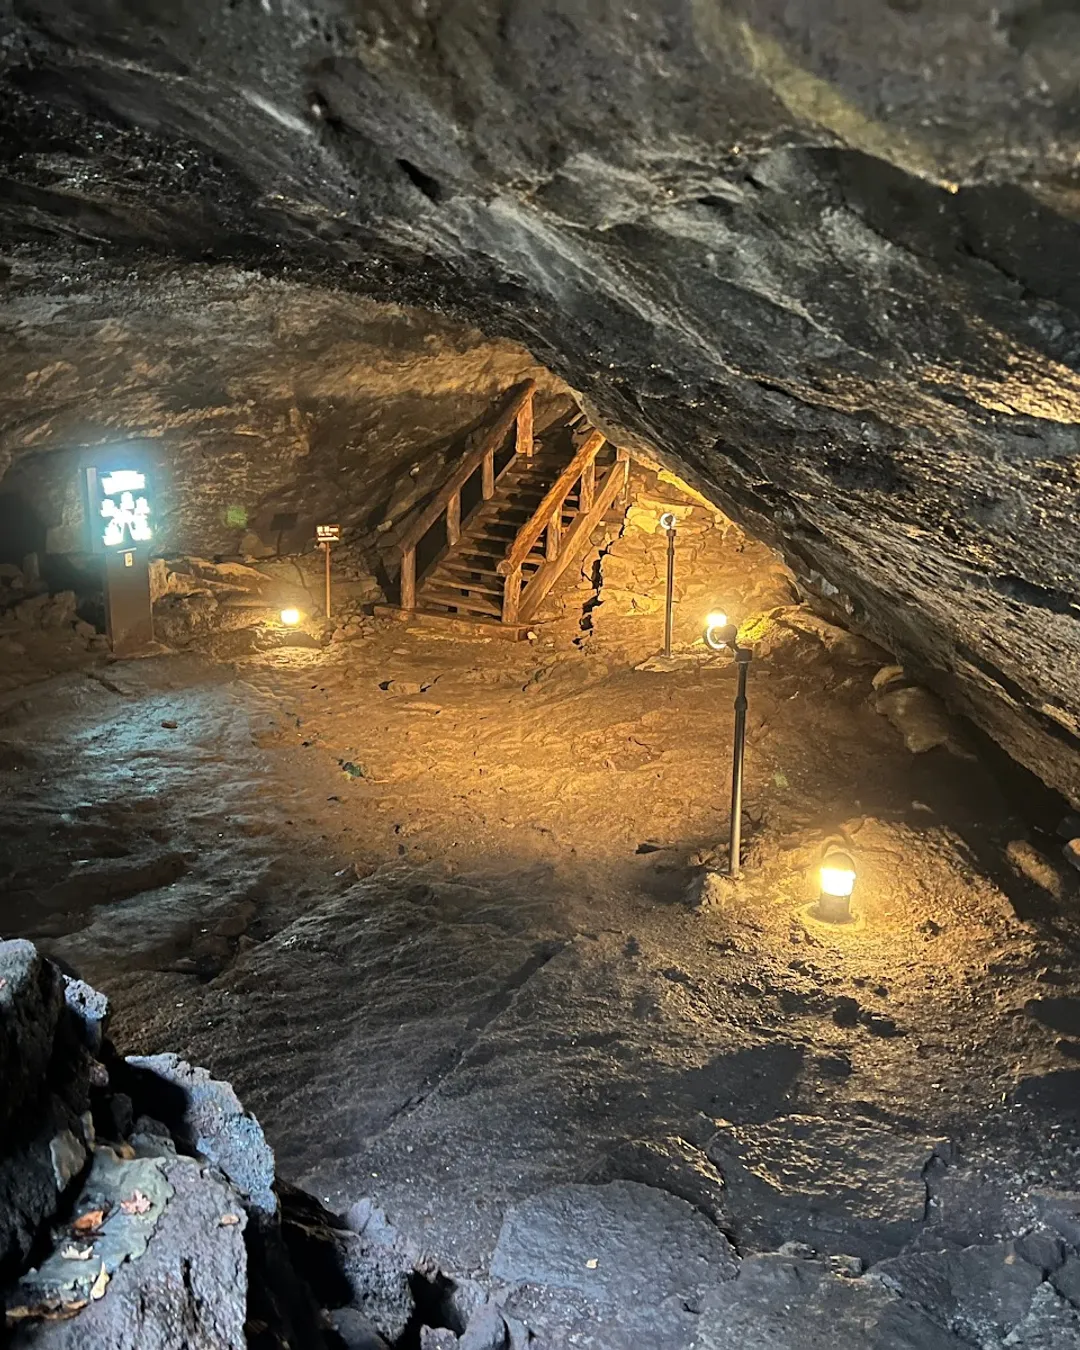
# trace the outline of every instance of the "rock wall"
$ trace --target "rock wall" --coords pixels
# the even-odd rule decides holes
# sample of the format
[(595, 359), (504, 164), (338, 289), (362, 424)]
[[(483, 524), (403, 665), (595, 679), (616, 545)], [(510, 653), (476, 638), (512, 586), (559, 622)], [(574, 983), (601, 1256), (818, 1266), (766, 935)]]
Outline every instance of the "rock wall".
[(106, 279), (92, 294), (64, 298), (59, 278), (14, 269), (0, 311), (0, 473), (0, 561), (16, 562), (30, 552), (84, 566), (88, 540), (82, 468), (106, 463), (111, 449), (146, 465), (155, 487), (155, 554), (265, 558), (310, 549), (317, 520), (343, 524), (346, 539), (366, 540), (375, 524), (400, 515), (440, 477), (445, 459), (459, 452), (470, 429), (489, 418), (504, 392), (528, 375), (539, 382), (543, 400), (565, 394), (565, 388), (522, 349), (429, 314), (333, 296), (321, 290), (224, 268), (194, 272), (147, 266), (134, 277)]
[(675, 646), (685, 646), (701, 639), (705, 615), (723, 610), (732, 621), (742, 624), (772, 609), (792, 604), (799, 596), (793, 575), (776, 552), (751, 538), (705, 498), (696, 495), (673, 474), (635, 462), (631, 477), (631, 501), (617, 534), (596, 559), (600, 585), (590, 627), (602, 639), (630, 638), (647, 630), (655, 641), (662, 641), (667, 569), (667, 535), (660, 518), (669, 511), (676, 519), (673, 636)]
[(616, 505), (596, 532), (580, 566), (569, 570), (550, 595), (541, 616), (546, 622), (577, 627), (593, 641), (638, 655), (662, 649), (667, 585), (667, 534), (660, 520), (669, 511), (676, 520), (676, 552), (674, 586), (673, 645), (685, 649), (701, 640), (706, 614), (722, 609), (751, 636), (760, 637), (760, 624), (767, 612), (794, 605), (801, 595), (793, 573), (774, 550), (749, 536), (716, 506), (673, 473), (647, 460), (635, 458), (631, 463), (628, 505)]
[[(323, 436), (342, 447), (361, 422), (315, 417), (291, 371), (324, 336), (327, 397), (337, 398), (350, 366), (326, 325), (355, 333), (353, 292), (420, 305), (520, 342), (583, 393), (621, 438), (653, 446), (745, 528), (784, 549), (789, 563), (832, 588), (854, 619), (930, 677), (1017, 757), (1080, 802), (1080, 669), (1076, 426), (1080, 420), (1076, 80), (1080, 27), (1070, 5), (972, 0), (932, 9), (913, 0), (742, 0), (724, 7), (693, 0), (645, 0), (619, 10), (601, 0), (342, 5), (322, 2), (118, 6), (102, 0), (31, 0), (3, 9), (0, 241), (18, 396), (14, 435), (35, 438), (36, 404), (65, 397), (69, 425), (91, 412), (112, 433), (189, 435), (192, 409), (215, 428), (207, 472), (253, 490), (221, 494), (265, 532), (262, 508), (280, 489), (274, 460), (303, 460)], [(281, 336), (288, 359), (262, 380), (231, 382), (225, 347), (246, 325)], [(208, 536), (184, 551), (238, 550), (246, 528), (203, 504), (204, 477), (193, 474), (177, 504)], [(26, 268), (52, 268), (48, 339), (20, 362), (26, 301)], [(186, 322), (147, 323), (145, 297), (162, 298), (155, 256), (188, 264), (166, 273)], [(99, 380), (70, 381), (62, 336), (80, 329)], [(229, 282), (240, 305), (206, 303), (224, 261), (265, 273)], [(336, 503), (333, 478), (318, 474), (303, 495), (317, 507)], [(112, 397), (150, 389), (145, 419)], [(325, 291), (315, 309), (284, 277)], [(288, 491), (269, 511), (298, 508)], [(122, 295), (99, 309), (105, 283)]]

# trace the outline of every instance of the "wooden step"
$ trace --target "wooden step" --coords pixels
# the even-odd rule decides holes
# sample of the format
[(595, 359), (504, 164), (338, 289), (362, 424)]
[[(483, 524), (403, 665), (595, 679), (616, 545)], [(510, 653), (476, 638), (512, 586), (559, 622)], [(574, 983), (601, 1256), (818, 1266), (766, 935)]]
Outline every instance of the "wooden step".
[(513, 641), (524, 640), (536, 625), (507, 625), (496, 619), (484, 616), (457, 616), (442, 610), (429, 610), (421, 608), (411, 611), (406, 611), (391, 605), (376, 605), (374, 611), (376, 616), (394, 620), (403, 624), (418, 625), (454, 634), (464, 638), (495, 638)]
[[(535, 512), (536, 506), (509, 501), (489, 504), (477, 519), (488, 518), (494, 516), (502, 517), (511, 515), (521, 518), (522, 523), (530, 519)], [(563, 515), (573, 518), (578, 514), (577, 504), (569, 499), (564, 506)]]
[[(440, 568), (452, 568), (458, 572), (463, 571), (472, 575), (495, 577), (502, 579), (502, 575), (497, 571), (496, 563), (501, 561), (504, 554), (496, 555), (483, 555), (483, 561), (478, 563), (457, 559), (441, 563)], [(533, 569), (541, 565), (544, 560), (542, 553), (533, 556), (523, 564), (523, 568)]]
[[(497, 556), (485, 555), (476, 559), (451, 558), (439, 564), (439, 569), (451, 573), (457, 582), (459, 577), (498, 577), (501, 584), (502, 574), (497, 571), (497, 564), (503, 560), (504, 553)], [(532, 566), (539, 565), (543, 558), (541, 550), (526, 565)], [(460, 583), (467, 585), (467, 581)]]
[(482, 582), (457, 576), (447, 572), (444, 566), (440, 566), (430, 576), (423, 585), (434, 584), (444, 588), (449, 587), (483, 595), (493, 596), (501, 599), (503, 592), (502, 586), (493, 584), (489, 581)]
[(500, 618), (502, 614), (502, 606), (486, 601), (453, 595), (445, 595), (439, 591), (424, 586), (417, 594), (423, 608), (439, 606), (462, 612)]

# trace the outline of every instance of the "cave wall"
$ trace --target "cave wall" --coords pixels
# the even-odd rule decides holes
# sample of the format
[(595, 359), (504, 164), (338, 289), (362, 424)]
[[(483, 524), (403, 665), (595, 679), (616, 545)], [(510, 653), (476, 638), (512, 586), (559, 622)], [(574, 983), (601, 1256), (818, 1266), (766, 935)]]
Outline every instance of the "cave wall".
[(64, 297), (55, 279), (15, 268), (0, 309), (0, 368), (0, 520), (9, 522), (1, 546), (14, 562), (30, 551), (77, 557), (88, 547), (83, 466), (108, 463), (110, 454), (148, 467), (156, 490), (155, 553), (262, 558), (311, 547), (316, 520), (340, 521), (348, 538), (371, 542), (376, 525), (392, 522), (439, 479), (446, 459), (460, 452), (469, 430), (491, 418), (505, 392), (525, 377), (540, 384), (540, 407), (568, 396), (564, 386), (522, 349), (437, 316), (225, 269), (145, 269), (137, 278), (109, 279), (92, 295)]
[[(194, 270), (225, 262), (262, 273), (268, 294), (287, 279), (323, 290), (341, 315), (352, 293), (421, 306), (520, 343), (577, 389), (622, 443), (648, 446), (755, 535), (781, 547), (791, 564), (1058, 789), (1080, 802), (1080, 527), (1075, 506), (1080, 477), (1080, 293), (1074, 267), (1080, 241), (1080, 20), (1073, 6), (1042, 0), (964, 0), (934, 8), (916, 0), (641, 0), (630, 8), (598, 0), (374, 0), (360, 9), (332, 0), (114, 4), (106, 0), (5, 0), (0, 58), (0, 241), (6, 268), (48, 264), (76, 310), (104, 275), (137, 307), (150, 258), (184, 259)], [(287, 399), (275, 403), (284, 441), (308, 435)]]

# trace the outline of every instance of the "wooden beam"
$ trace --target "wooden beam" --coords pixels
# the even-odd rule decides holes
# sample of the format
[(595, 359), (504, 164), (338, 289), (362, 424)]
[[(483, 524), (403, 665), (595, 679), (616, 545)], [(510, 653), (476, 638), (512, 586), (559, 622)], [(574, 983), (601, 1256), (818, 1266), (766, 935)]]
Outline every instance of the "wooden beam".
[(516, 444), (516, 452), (531, 457), (533, 453), (534, 445), (533, 393), (535, 389), (535, 383), (529, 396), (522, 404), (517, 415)]
[(415, 548), (408, 548), (402, 552), (400, 580), (400, 597), (402, 610), (411, 610), (415, 608), (416, 600), (416, 561)]
[(521, 567), (518, 567), (507, 575), (504, 587), (502, 618), (502, 622), (506, 624), (512, 624), (518, 621), (522, 581)]
[(461, 493), (457, 491), (451, 495), (448, 501), (446, 511), (446, 530), (448, 546), (453, 547), (459, 542), (461, 531)]
[(547, 561), (554, 561), (558, 556), (560, 550), (562, 535), (562, 513), (560, 508), (551, 518), (547, 526), (545, 556)]
[(580, 509), (585, 512), (591, 510), (594, 501), (595, 491), (595, 460), (584, 467), (581, 477), (580, 500)]
[(494, 447), (490, 447), (485, 454), (482, 465), (482, 497), (485, 501), (491, 498), (494, 494), (495, 479), (494, 474)]

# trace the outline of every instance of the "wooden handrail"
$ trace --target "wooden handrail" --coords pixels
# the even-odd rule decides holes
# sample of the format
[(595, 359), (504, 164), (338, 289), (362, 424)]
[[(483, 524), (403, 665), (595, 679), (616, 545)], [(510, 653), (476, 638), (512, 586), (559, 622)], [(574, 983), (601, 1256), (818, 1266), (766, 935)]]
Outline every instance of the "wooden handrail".
[(543, 532), (561, 512), (564, 501), (576, 481), (595, 460), (606, 439), (600, 431), (594, 431), (586, 440), (549, 490), (529, 520), (521, 527), (508, 554), (497, 566), (497, 572), (502, 575), (508, 575), (520, 567)]
[[(531, 622), (545, 597), (573, 559), (583, 551), (588, 539), (620, 492), (626, 492), (629, 475), (629, 455), (624, 449), (618, 449), (616, 463), (611, 465), (601, 483), (597, 484), (593, 502), (588, 509), (581, 509), (564, 537), (557, 557), (546, 562), (536, 571), (522, 591), (520, 566), (506, 579), (508, 591), (516, 579), (517, 585), (509, 622)], [(508, 609), (504, 603), (504, 622)]]
[(464, 456), (447, 481), (398, 543), (402, 553), (414, 548), (443, 513), (468, 479), (482, 464), (487, 455), (494, 452), (536, 390), (536, 382), (530, 379), (519, 388), (478, 447)]

